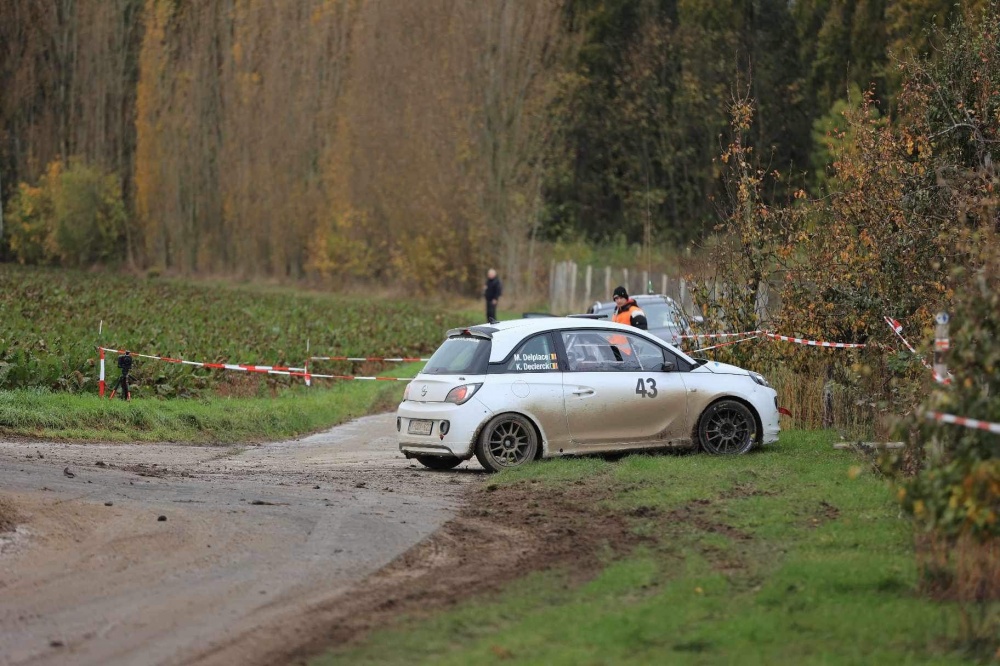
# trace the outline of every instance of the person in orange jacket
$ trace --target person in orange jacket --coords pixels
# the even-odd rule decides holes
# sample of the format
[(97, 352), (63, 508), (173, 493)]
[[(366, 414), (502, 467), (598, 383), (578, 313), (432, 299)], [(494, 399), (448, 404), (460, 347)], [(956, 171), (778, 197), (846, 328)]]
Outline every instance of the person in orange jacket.
[(613, 293), (613, 298), (616, 308), (613, 318), (615, 322), (633, 326), (642, 330), (648, 330), (648, 323), (644, 312), (636, 303), (634, 299), (630, 298), (624, 286), (617, 286)]

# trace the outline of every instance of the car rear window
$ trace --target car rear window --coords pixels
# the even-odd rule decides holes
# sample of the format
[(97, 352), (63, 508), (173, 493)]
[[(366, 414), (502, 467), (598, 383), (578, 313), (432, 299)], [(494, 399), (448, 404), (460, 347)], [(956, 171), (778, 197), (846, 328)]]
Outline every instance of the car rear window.
[(480, 337), (458, 336), (447, 339), (430, 358), (422, 372), (426, 374), (443, 375), (459, 374), (464, 375), (473, 375), (486, 374), (492, 341)]

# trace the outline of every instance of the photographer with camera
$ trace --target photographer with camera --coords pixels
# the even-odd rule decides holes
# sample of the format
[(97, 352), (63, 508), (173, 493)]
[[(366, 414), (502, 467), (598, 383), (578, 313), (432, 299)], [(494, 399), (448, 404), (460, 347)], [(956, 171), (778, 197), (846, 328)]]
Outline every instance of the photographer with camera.
[(120, 398), (124, 400), (130, 400), (130, 391), (128, 381), (133, 362), (133, 358), (127, 349), (122, 356), (121, 354), (116, 361), (121, 373), (118, 381), (113, 389), (110, 397), (113, 399), (116, 391), (119, 387), (121, 390)]

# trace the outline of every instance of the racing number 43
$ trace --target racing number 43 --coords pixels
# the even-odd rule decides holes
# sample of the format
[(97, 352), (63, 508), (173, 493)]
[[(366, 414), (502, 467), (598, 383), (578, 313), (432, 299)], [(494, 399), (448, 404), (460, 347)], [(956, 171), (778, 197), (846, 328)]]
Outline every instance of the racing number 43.
[(642, 397), (655, 398), (658, 393), (655, 379), (651, 378), (646, 379), (638, 378), (635, 393)]

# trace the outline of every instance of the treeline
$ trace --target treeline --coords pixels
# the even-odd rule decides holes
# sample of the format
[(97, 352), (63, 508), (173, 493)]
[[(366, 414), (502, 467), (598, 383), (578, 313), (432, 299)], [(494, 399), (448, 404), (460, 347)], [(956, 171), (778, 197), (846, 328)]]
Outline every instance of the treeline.
[[(728, 139), (728, 110), (734, 91), (747, 84), (759, 107), (749, 143), (777, 174), (765, 198), (778, 204), (800, 188), (822, 188), (824, 168), (831, 160), (825, 136), (851, 86), (873, 91), (889, 117), (901, 82), (896, 62), (931, 50), (927, 29), (982, 10), (987, 0), (956, 5), (948, 0), (500, 0), (295, 0), (0, 0), (0, 192), (5, 210), (0, 251), (5, 259), (50, 263), (120, 262), (170, 272), (323, 279), (335, 283), (380, 280), (426, 290), (475, 291), (486, 265), (498, 265), (515, 293), (549, 263), (537, 241), (564, 238), (681, 244), (705, 236), (719, 219), (724, 182), (719, 156)], [(73, 198), (77, 190), (104, 207), (104, 223), (85, 223), (86, 205)], [(110, 174), (118, 185), (109, 189), (101, 174)]]

